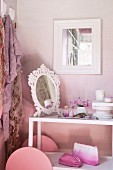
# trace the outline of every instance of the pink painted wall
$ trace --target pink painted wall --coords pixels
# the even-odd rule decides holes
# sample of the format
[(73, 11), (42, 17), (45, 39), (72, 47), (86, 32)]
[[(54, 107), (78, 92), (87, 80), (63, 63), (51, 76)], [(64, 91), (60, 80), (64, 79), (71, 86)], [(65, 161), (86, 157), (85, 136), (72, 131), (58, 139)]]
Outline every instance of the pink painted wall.
[[(36, 0), (31, 1), (23, 0), (18, 0), (18, 12), (17, 17), (18, 23), (17, 30), (19, 39), (24, 53), (24, 57), (22, 61), (23, 65), (23, 87), (24, 109), (24, 115), (22, 127), (21, 131), (22, 141), (27, 137), (28, 131), (28, 117), (32, 114), (34, 109), (33, 104), (30, 93), (30, 89), (27, 84), (27, 79), (30, 72), (38, 67), (43, 63), (52, 70), (53, 56), (53, 19), (63, 19), (100, 18), (102, 19), (102, 49), (101, 47), (102, 55), (102, 75), (61, 75), (59, 76), (61, 84), (60, 90), (61, 92), (61, 106), (68, 103), (71, 98), (80, 96), (84, 99), (88, 99), (92, 100), (95, 99), (95, 89), (104, 89), (107, 95), (113, 96), (113, 37), (113, 24), (112, 20), (113, 16), (113, 9), (112, 11), (113, 1), (111, 0), (97, 0), (93, 1), (89, 0), (56, 0), (58, 1), (48, 0), (49, 1), (41, 0), (42, 1)], [(74, 141), (89, 144), (97, 145), (101, 154), (110, 154), (111, 148), (111, 127), (97, 126), (69, 125), (47, 124), (43, 124), (43, 132), (49, 135), (56, 141), (60, 148), (72, 148)]]

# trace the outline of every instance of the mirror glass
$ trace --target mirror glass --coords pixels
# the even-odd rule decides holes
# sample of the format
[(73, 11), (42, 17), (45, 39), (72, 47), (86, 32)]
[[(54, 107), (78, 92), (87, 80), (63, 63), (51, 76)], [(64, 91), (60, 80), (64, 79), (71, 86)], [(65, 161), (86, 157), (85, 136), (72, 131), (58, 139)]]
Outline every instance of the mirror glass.
[(78, 20), (54, 20), (54, 58), (53, 67), (56, 73), (61, 74), (100, 74), (101, 72), (101, 24), (100, 19), (82, 19)]
[(55, 87), (52, 81), (48, 76), (44, 75), (43, 75), (39, 77), (36, 84), (36, 92), (37, 98), (41, 106), (47, 109), (51, 108), (54, 104), (56, 99)]
[(65, 66), (91, 66), (92, 64), (92, 29), (90, 28), (77, 28), (73, 29), (63, 29), (63, 33), (62, 55), (62, 65)]

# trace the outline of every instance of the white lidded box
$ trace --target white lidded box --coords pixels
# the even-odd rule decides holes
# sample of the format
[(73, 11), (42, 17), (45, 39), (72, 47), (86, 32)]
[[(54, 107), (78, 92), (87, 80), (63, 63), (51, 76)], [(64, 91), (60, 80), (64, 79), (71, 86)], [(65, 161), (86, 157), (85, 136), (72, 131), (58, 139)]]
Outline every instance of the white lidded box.
[(113, 117), (113, 113), (112, 115), (111, 110), (113, 110), (113, 102), (109, 103), (111, 102), (105, 102), (93, 101), (92, 104), (92, 108), (96, 110), (95, 111), (94, 116), (95, 116), (100, 119), (112, 119)]

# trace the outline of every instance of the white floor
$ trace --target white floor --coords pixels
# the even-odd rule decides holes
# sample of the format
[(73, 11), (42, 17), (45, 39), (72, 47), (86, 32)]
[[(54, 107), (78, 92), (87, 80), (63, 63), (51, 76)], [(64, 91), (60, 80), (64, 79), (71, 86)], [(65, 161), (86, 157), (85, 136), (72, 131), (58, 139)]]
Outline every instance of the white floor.
[(74, 170), (72, 169), (81, 170), (113, 170), (113, 159), (111, 158), (100, 158), (100, 164), (97, 166), (93, 166), (85, 164), (82, 164), (84, 165), (80, 168), (70, 167), (61, 165), (58, 163), (59, 157), (64, 153), (53, 153), (55, 154), (51, 153), (48, 153), (47, 155), (51, 162), (53, 166), (53, 170)]

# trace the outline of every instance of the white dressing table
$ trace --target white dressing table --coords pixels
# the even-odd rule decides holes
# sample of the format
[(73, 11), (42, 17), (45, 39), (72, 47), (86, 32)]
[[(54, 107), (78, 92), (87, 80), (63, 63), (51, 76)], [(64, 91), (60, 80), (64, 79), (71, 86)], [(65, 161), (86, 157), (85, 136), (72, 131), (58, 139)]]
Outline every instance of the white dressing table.
[[(31, 92), (32, 98), (34, 102), (34, 105), (37, 111), (34, 113), (34, 117), (30, 117), (29, 120), (29, 139), (28, 146), (32, 147), (33, 145), (33, 126), (36, 121), (37, 125), (37, 148), (40, 149), (41, 149), (41, 127), (42, 123), (46, 122), (47, 123), (63, 123), (76, 125), (77, 124), (83, 124), (84, 126), (88, 124), (91, 125), (104, 125), (108, 126), (111, 125), (112, 127), (112, 157), (113, 155), (113, 119), (103, 120), (92, 120), (74, 119), (59, 118), (43, 117), (39, 117), (42, 112), (48, 114), (55, 112), (57, 110), (58, 110), (60, 103), (60, 95), (59, 88), (60, 82), (57, 75), (52, 71), (45, 67), (45, 65), (41, 65), (37, 70), (35, 70), (31, 73), (30, 74), (28, 79), (28, 83), (31, 88)], [(87, 165), (85, 164), (80, 168), (73, 168), (65, 166), (58, 164), (59, 157), (64, 153), (46, 153), (52, 164), (53, 168), (53, 170), (72, 170), (74, 169), (79, 170), (77, 169), (86, 170), (113, 170), (113, 157), (105, 158), (100, 159), (100, 165), (96, 166)], [(49, 101), (47, 100), (52, 101), (52, 106), (50, 103), (49, 108), (46, 108), (45, 103), (45, 101)]]
[[(111, 125), (112, 127), (112, 156), (113, 156), (113, 119), (105, 120), (90, 120), (72, 119), (54, 118), (46, 118), (30, 117), (29, 120), (29, 139), (28, 146), (32, 147), (33, 145), (33, 126), (34, 122), (37, 122), (37, 148), (40, 149), (41, 147), (41, 124), (45, 122), (52, 123), (63, 123), (70, 124), (68, 123), (75, 124), (83, 124), (85, 126), (86, 124), (93, 125), (107, 125), (105, 126)], [(64, 153), (59, 153), (59, 152), (57, 153), (46, 153), (51, 162), (53, 166), (53, 170), (72, 170), (74, 169), (79, 170), (77, 169), (84, 170), (113, 170), (113, 157), (107, 157), (101, 158), (100, 159), (100, 165), (96, 166), (93, 166), (84, 164), (81, 168), (77, 168), (69, 167), (58, 164), (58, 161), (59, 157)]]

